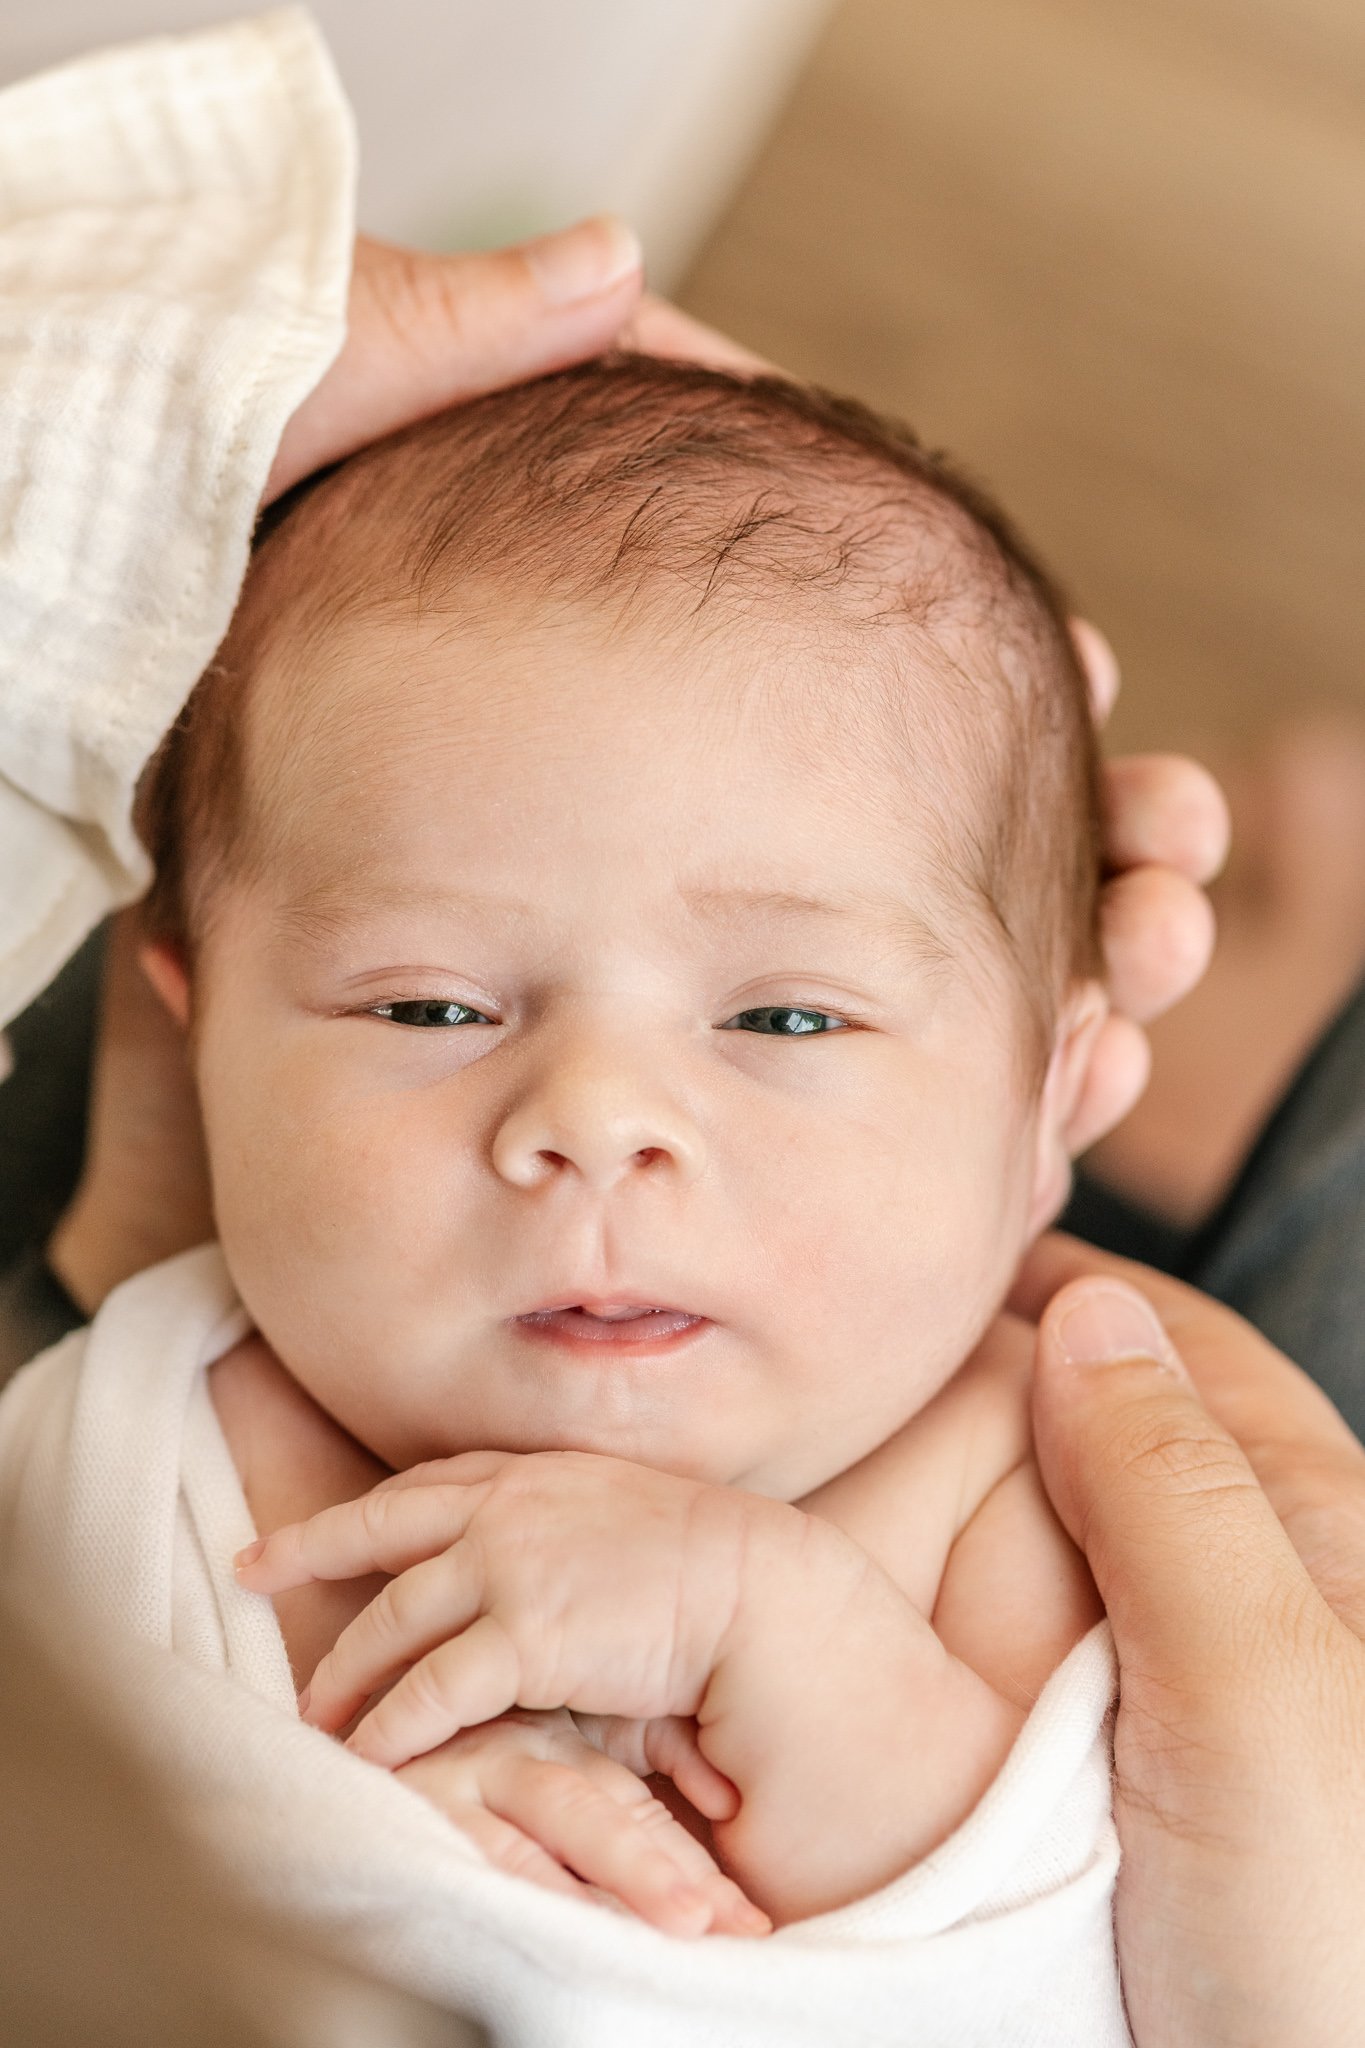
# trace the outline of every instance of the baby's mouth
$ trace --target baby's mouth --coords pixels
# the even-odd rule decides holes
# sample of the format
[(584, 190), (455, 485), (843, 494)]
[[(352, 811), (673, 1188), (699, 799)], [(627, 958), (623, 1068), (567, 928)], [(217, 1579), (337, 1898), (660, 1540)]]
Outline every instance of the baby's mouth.
[(529, 1312), (515, 1317), (516, 1324), (542, 1335), (584, 1343), (614, 1344), (662, 1342), (706, 1323), (706, 1318), (670, 1308), (638, 1303), (598, 1302), (592, 1305), (568, 1304)]

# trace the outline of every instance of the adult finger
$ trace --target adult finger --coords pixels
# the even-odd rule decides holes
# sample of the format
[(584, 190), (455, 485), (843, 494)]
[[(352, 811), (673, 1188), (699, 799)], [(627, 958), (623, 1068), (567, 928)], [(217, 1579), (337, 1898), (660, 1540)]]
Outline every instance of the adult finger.
[(775, 366), (725, 335), (686, 314), (668, 302), (646, 293), (620, 338), (624, 344), (638, 351), (668, 359), (694, 362), (702, 366), (748, 375), (774, 371)]
[(1072, 1282), (1048, 1307), (1039, 1328), (1033, 1407), (1037, 1455), (1048, 1492), (1067, 1530), (1087, 1557), (1114, 1631), (1130, 1709), (1170, 1721), (1165, 1699), (1182, 1701), (1191, 1715), (1238, 1709), (1228, 1692), (1256, 1661), (1261, 1670), (1304, 1645), (1321, 1602), (1245, 1455), (1203, 1404), (1151, 1304), (1134, 1287), (1107, 1278)]
[[(1365, 1646), (1315, 1589), (1246, 1456), (1198, 1397), (1175, 1344), (1144, 1293), (1113, 1276), (1071, 1280), (1042, 1314), (1035, 1365), (1034, 1426), (1040, 1468), (1061, 1518), (1086, 1554), (1113, 1627), (1121, 1673), (1114, 1741), (1114, 1806), (1122, 1850), (1114, 1919), (1129, 2016), (1136, 2040), (1169, 2048), (1251, 2048), (1274, 2041), (1326, 2048), (1347, 2037), (1361, 1998), (1362, 1827), (1365, 1805), (1360, 1743), (1365, 1709)], [(1254, 1359), (1255, 1334), (1228, 1316), (1224, 1352)]]
[(1100, 931), (1112, 1001), (1120, 1012), (1142, 1024), (1163, 1012), (1191, 989), (1204, 973), (1213, 949), (1215, 932), (1213, 912), (1203, 892), (1183, 876), (1163, 866), (1149, 865), (1126, 870), (1104, 886), (1100, 902)]
[(1231, 1310), (1177, 1281), (1054, 1232), (1040, 1241), (1026, 1260), (1011, 1296), (1011, 1307), (1036, 1321), (1060, 1289), (1085, 1279), (1110, 1279), (1135, 1286), (1153, 1304), (1213, 1417), (1235, 1438), (1294, 1548), (1325, 1601), (1352, 1630), (1365, 1640), (1365, 1449), (1319, 1387)]
[(357, 243), (348, 308), (347, 336), (339, 356), (287, 424), (263, 497), (267, 504), (301, 478), (394, 429), (458, 401), (597, 355), (612, 344), (637, 301), (642, 277), (638, 239), (624, 223), (605, 216), (509, 249), (483, 254), (433, 255), (362, 238)]
[(1227, 857), (1230, 834), (1228, 805), (1221, 789), (1205, 768), (1183, 756), (1150, 754), (1117, 757), (1104, 763), (1105, 858), (1117, 870), (1153, 863), (1173, 868), (1195, 883), (1205, 884), (1217, 874)]

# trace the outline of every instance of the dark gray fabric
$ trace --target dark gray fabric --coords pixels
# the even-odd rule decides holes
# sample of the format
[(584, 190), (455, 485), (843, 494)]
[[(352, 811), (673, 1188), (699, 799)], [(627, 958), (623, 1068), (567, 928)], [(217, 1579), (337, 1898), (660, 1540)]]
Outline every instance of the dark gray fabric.
[(0, 1270), (9, 1265), (24, 1248), (45, 1240), (74, 1189), (83, 1154), (88, 1084), (104, 943), (103, 927), (75, 955), (52, 985), (7, 1030), (16, 1062), (13, 1076), (0, 1085)]
[(0, 1387), (25, 1360), (54, 1342), (80, 1321), (79, 1315), (43, 1263), (40, 1250), (75, 1187), (83, 1156), (90, 1068), (105, 938), (102, 927), (77, 953), (49, 989), (8, 1028), (16, 1070), (0, 1087)]
[(1364, 982), (1322, 1038), (1267, 1124), (1221, 1206), (1197, 1233), (1183, 1233), (1081, 1175), (1062, 1226), (1121, 1256), (1138, 1259), (1181, 1277), (1237, 1310), (1318, 1381), (1360, 1436), (1365, 1437), (1365, 987)]
[(1115, 1254), (1173, 1274), (1181, 1270), (1192, 1240), (1191, 1234), (1079, 1171), (1067, 1206), (1058, 1223), (1061, 1229)]
[(0, 1274), (0, 1386), (4, 1385), (19, 1367), (84, 1323), (87, 1318), (46, 1265), (39, 1246), (27, 1249)]
[(1365, 1438), (1365, 987), (1364, 982), (1320, 1042), (1263, 1132), (1224, 1204), (1188, 1250), (1181, 1264), (1181, 1275), (1239, 1311), (1318, 1381), (1358, 1434)]

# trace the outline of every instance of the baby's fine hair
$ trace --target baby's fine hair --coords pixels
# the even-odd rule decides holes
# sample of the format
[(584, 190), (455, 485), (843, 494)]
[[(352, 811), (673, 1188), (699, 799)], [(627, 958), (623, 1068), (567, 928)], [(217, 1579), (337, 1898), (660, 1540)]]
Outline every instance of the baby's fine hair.
[[(157, 870), (145, 913), (152, 933), (192, 949), (222, 875), (251, 856), (243, 735), (250, 673), (283, 636), (302, 647), (329, 626), (401, 605), (437, 610), (484, 586), (505, 594), (512, 618), (527, 594), (609, 606), (624, 623), (656, 614), (708, 634), (795, 621), (837, 648), (850, 673), (840, 724), (886, 759), (894, 749), (911, 769), (926, 737), (950, 802), (943, 852), (1014, 967), (1040, 1055), (1068, 984), (1095, 971), (1098, 871), (1097, 757), (1085, 685), (1058, 587), (990, 498), (902, 425), (853, 402), (773, 375), (745, 376), (624, 353), (479, 398), (399, 431), (300, 486), (264, 516), (238, 617), (148, 774), (138, 821)], [(881, 693), (858, 686), (857, 653), (904, 677), (905, 718), (888, 727)], [(262, 577), (270, 603), (252, 603)]]

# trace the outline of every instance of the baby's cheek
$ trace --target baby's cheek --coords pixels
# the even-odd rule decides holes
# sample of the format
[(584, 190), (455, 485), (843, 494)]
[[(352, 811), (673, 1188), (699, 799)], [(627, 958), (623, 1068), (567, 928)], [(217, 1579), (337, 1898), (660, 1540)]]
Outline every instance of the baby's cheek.
[(434, 1237), (451, 1212), (438, 1158), (428, 1157), (430, 1133), (405, 1127), (382, 1098), (356, 1100), (326, 1086), (324, 1074), (299, 1070), (301, 1062), (281, 1061), (270, 1074), (225, 1070), (218, 1090), (206, 1090), (205, 1107), (220, 1237), (234, 1278), (254, 1316), (281, 1354), (306, 1343), (344, 1347), (386, 1320), (391, 1303), (434, 1257)]
[(962, 1099), (921, 1100), (897, 1127), (842, 1148), (818, 1188), (818, 1200), (791, 1203), (774, 1238), (772, 1309), (789, 1357), (800, 1362), (801, 1393), (792, 1405), (793, 1434), (819, 1435), (830, 1476), (880, 1443), (927, 1403), (969, 1354), (1005, 1290), (1022, 1246), (1027, 1194), (1017, 1133), (988, 1106), (980, 1116)]

